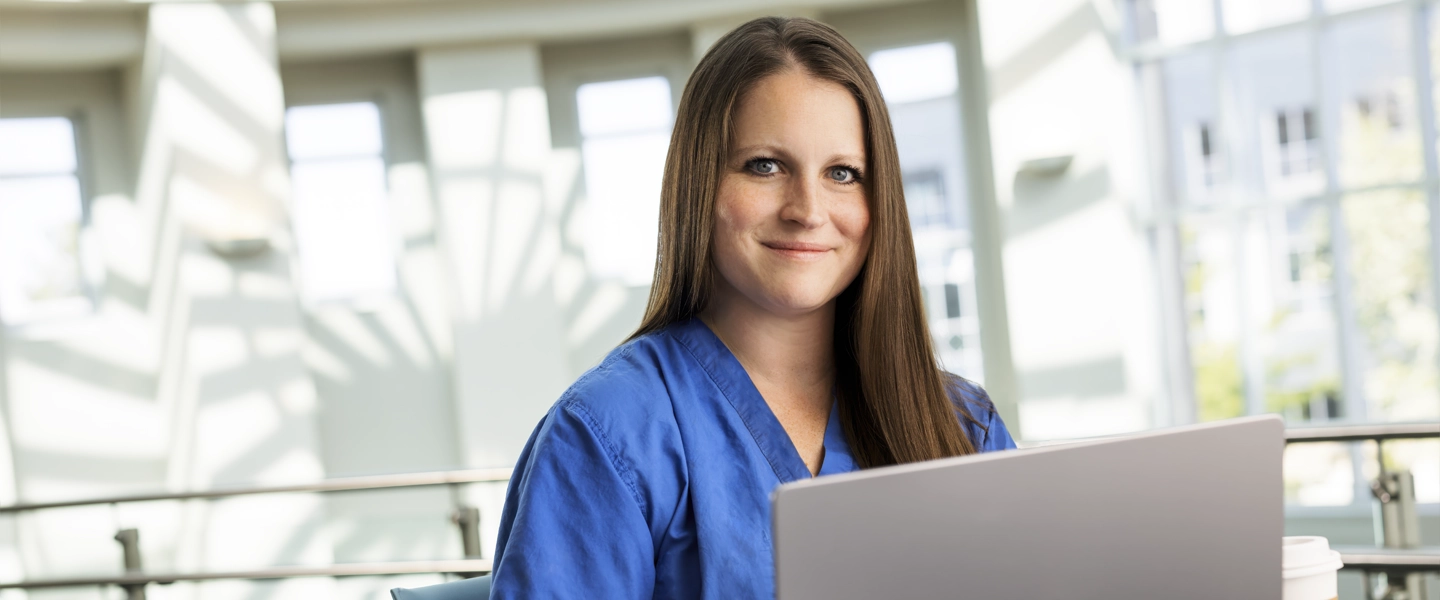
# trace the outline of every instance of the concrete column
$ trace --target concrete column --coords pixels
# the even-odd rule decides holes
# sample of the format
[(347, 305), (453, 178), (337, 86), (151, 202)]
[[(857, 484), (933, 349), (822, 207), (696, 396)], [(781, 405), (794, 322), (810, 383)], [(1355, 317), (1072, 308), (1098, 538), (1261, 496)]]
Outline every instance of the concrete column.
[[(440, 239), (453, 271), (454, 388), (459, 444), (464, 463), (473, 467), (507, 467), (513, 465), (534, 426), (570, 383), (564, 315), (556, 299), (553, 278), (561, 257), (560, 209), (563, 197), (547, 193), (545, 175), (551, 151), (546, 99), (542, 85), (539, 48), (531, 43), (424, 50), (416, 57), (428, 152), (440, 213)], [(483, 548), (491, 549), (504, 486), (476, 486), (471, 496), (482, 512)]]
[(559, 253), (559, 231), (544, 192), (543, 176), (550, 150), (546, 103), (540, 76), (538, 48), (531, 44), (423, 51), (419, 56), (419, 75), (429, 155), (443, 221), (441, 237), (453, 267), (456, 392), (464, 461), (471, 466), (511, 466), (535, 424), (568, 384), (563, 330), (550, 279)]
[[(143, 230), (153, 271), (138, 273), (149, 290), (148, 310), (160, 349), (158, 399), (164, 421), (155, 428), (168, 437), (163, 484), (172, 489), (202, 489), (223, 485), (309, 481), (324, 477), (314, 413), (318, 404), (301, 356), (304, 329), (294, 290), (287, 220), (288, 170), (283, 144), (284, 104), (275, 51), (275, 14), (270, 4), (153, 4), (143, 62), (133, 86), (141, 146), (133, 223)], [(178, 535), (171, 561), (147, 561), (147, 565), (202, 570), (231, 570), (281, 564), (329, 563), (331, 558), (318, 496), (253, 496), (184, 506), (173, 531)], [(330, 594), (331, 579), (202, 583), (198, 595), (267, 594), (271, 597), (318, 597)], [(274, 250), (252, 256), (225, 256), (222, 246), (246, 239), (269, 239)], [(142, 528), (142, 540), (161, 538), (155, 524), (121, 523)]]

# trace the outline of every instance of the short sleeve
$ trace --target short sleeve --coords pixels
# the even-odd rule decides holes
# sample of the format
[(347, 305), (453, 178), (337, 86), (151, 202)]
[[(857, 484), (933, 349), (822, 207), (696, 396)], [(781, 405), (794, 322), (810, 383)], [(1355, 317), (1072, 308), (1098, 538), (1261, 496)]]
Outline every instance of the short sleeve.
[(629, 467), (619, 456), (583, 406), (562, 401), (553, 408), (529, 439), (510, 482), (493, 561), (492, 599), (605, 598), (626, 599), (652, 598), (654, 583), (654, 547)]

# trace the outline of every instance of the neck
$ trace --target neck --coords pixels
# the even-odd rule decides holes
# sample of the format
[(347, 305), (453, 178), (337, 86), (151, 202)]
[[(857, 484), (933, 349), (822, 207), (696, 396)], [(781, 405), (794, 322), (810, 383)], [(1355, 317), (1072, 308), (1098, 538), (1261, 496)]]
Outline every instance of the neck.
[(770, 402), (821, 404), (828, 408), (834, 380), (834, 365), (833, 344), (835, 305), (834, 300), (810, 312), (782, 315), (754, 303), (722, 281), (717, 285), (716, 294), (700, 318), (734, 354), (759, 388), (780, 391), (779, 398), (766, 398)]

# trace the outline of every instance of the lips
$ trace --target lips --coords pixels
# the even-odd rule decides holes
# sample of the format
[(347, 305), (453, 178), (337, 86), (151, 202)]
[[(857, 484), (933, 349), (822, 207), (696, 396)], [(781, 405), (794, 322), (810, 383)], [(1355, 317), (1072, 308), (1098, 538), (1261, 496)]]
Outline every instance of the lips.
[(828, 252), (833, 248), (824, 245), (800, 242), (782, 241), (761, 242), (766, 247), (782, 255), (793, 258), (817, 258)]

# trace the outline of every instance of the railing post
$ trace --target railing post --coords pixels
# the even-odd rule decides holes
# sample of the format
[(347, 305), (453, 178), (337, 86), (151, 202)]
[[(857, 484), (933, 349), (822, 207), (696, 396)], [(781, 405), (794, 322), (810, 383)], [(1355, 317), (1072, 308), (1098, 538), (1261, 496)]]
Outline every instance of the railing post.
[[(142, 568), (140, 549), (138, 539), (138, 529), (128, 528), (118, 531), (114, 539), (122, 546), (122, 558), (124, 570), (127, 574), (140, 572)], [(126, 590), (127, 600), (146, 600), (145, 584), (130, 584), (121, 586)]]
[[(1417, 515), (1413, 475), (1408, 471), (1385, 471), (1382, 464), (1380, 475), (1372, 485), (1377, 515), (1375, 522), (1377, 542), (1384, 548), (1411, 549), (1420, 547), (1420, 529)], [(1394, 573), (1386, 572), (1380, 591), (1375, 597), (1381, 600), (1422, 600), (1427, 598), (1424, 573)]]
[[(452, 521), (458, 526), (461, 537), (463, 556), (468, 559), (477, 558), (482, 558), (481, 544), (479, 531), (480, 513), (478, 508), (470, 506), (460, 505), (452, 515)], [(464, 577), (473, 577), (479, 575), (478, 573), (460, 573)]]

